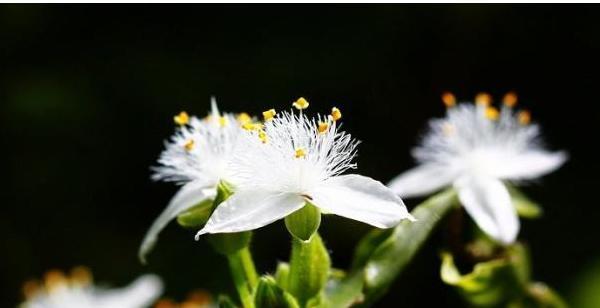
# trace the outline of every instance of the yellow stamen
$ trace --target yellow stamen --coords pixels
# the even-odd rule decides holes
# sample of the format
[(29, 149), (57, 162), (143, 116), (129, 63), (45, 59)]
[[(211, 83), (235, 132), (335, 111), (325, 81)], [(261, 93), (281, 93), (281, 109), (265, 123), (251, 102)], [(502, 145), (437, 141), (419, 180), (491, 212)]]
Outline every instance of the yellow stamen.
[(219, 124), (221, 127), (225, 127), (228, 123), (228, 119), (225, 117), (224, 116), (220, 116), (219, 119)]
[(291, 104), (296, 108), (296, 109), (301, 110), (308, 108), (309, 104), (309, 103), (305, 98), (301, 97)]
[(258, 136), (262, 143), (267, 143), (268, 141), (268, 137), (265, 131), (264, 130), (260, 130), (258, 133)]
[(323, 134), (327, 132), (329, 128), (329, 123), (325, 122), (319, 122), (318, 125), (318, 132), (321, 134)]
[(300, 147), (301, 148), (296, 148), (295, 153), (295, 158), (304, 158), (306, 155), (306, 150), (305, 152), (304, 148)]
[(450, 92), (444, 92), (441, 97), (442, 101), (446, 107), (446, 108), (450, 108), (455, 106), (456, 104), (456, 99), (454, 95)]
[(275, 109), (270, 109), (266, 111), (265, 111), (261, 114), (263, 114), (264, 121), (269, 121), (273, 119), (275, 117), (276, 113)]
[(337, 121), (337, 120), (341, 119), (342, 115), (341, 111), (337, 107), (333, 107), (331, 113), (331, 118), (333, 121)]
[(175, 123), (181, 126), (185, 125), (189, 123), (189, 115), (184, 111), (181, 112), (173, 118)]
[(32, 298), (38, 292), (40, 288), (40, 283), (36, 280), (32, 280), (25, 282), (22, 289), (23, 293), (27, 299)]
[(523, 110), (518, 113), (518, 120), (521, 125), (528, 125), (531, 121), (531, 116), (530, 112), (526, 110)]
[(92, 276), (91, 271), (86, 267), (80, 266), (72, 269), (70, 274), (71, 282), (76, 284), (83, 285), (89, 285), (92, 281)]
[(187, 141), (184, 145), (185, 150), (188, 151), (188, 152), (193, 150), (195, 145), (195, 143), (193, 139), (191, 139)]
[(503, 104), (508, 107), (513, 107), (517, 104), (518, 98), (516, 93), (512, 91), (507, 93), (506, 93), (503, 99)]
[(67, 282), (67, 280), (65, 276), (61, 271), (57, 270), (51, 270), (46, 273), (44, 278), (44, 282), (45, 286), (48, 291), (52, 291), (58, 287), (65, 285)]
[(250, 122), (242, 124), (242, 128), (246, 130), (251, 131), (258, 130), (263, 128), (263, 124), (259, 123), (255, 123)]
[(478, 93), (475, 98), (475, 103), (478, 105), (486, 106), (490, 106), (492, 101), (492, 98), (490, 94), (482, 92), (483, 93)]
[(500, 114), (499, 113), (498, 109), (494, 108), (496, 107), (487, 107), (485, 111), (485, 117), (491, 120), (496, 120), (498, 119)]
[(240, 124), (244, 124), (248, 123), (252, 121), (252, 117), (247, 113), (243, 112), (239, 114), (238, 114), (236, 118), (237, 120)]

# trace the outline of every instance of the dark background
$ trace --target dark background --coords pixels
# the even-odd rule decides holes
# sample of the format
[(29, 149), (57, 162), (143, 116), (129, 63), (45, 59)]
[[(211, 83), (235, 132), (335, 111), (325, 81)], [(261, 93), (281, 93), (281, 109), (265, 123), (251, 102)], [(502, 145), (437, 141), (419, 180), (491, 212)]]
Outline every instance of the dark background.
[[(166, 295), (180, 299), (189, 291), (200, 287), (215, 292), (233, 290), (224, 260), (213, 252), (205, 241), (194, 242), (193, 232), (169, 225), (145, 268), (139, 264), (135, 254), (147, 228), (177, 189), (173, 184), (151, 182), (149, 170), (173, 129), (172, 116), (182, 110), (203, 116), (207, 112), (210, 95), (216, 95), (222, 109), (257, 113), (268, 108), (286, 109), (300, 95), (311, 101), (310, 111), (327, 111), (333, 104), (343, 109), (345, 128), (364, 143), (359, 147), (359, 172), (385, 182), (413, 165), (409, 152), (429, 117), (444, 115), (439, 94), (451, 89), (460, 99), (469, 100), (479, 91), (488, 91), (498, 98), (511, 89), (518, 92), (521, 106), (531, 110), (535, 120), (541, 123), (551, 149), (568, 149), (572, 158), (562, 169), (523, 189), (545, 207), (544, 219), (524, 222), (520, 236), (531, 244), (535, 276), (568, 296), (578, 275), (600, 255), (597, 229), (600, 210), (597, 199), (600, 169), (597, 148), (600, 119), (598, 94), (600, 38), (600, 11), (597, 6), (421, 5), (338, 6), (330, 5), (112, 6), (4, 5), (0, 7), (0, 127), (3, 180), (0, 211), (0, 306), (13, 306), (21, 299), (20, 286), (25, 279), (38, 277), (51, 268), (67, 269), (80, 264), (91, 267), (98, 280), (123, 285), (142, 272), (157, 272), (167, 283)], [(458, 295), (440, 282), (438, 252), (443, 243), (442, 228), (399, 279), (380, 306), (424, 307), (462, 305)], [(328, 216), (321, 229), (337, 267), (347, 267), (354, 244), (369, 227), (346, 220)], [(253, 249), (261, 272), (273, 270), (277, 260), (288, 259), (288, 236), (281, 222), (256, 232)], [(411, 209), (419, 200), (406, 200)]]

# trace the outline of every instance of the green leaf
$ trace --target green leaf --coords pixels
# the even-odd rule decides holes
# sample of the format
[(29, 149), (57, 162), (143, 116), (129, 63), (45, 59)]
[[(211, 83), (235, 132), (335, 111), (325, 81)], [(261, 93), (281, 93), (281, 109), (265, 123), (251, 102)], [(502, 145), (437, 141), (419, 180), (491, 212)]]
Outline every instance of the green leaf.
[(299, 306), (295, 298), (290, 294), (277, 285), (276, 280), (271, 276), (265, 276), (260, 278), (257, 289), (255, 295), (255, 304), (257, 308), (269, 308), (273, 307), (288, 308), (295, 308), (299, 307)]
[(285, 219), (285, 224), (289, 232), (295, 237), (299, 239), (304, 241), (308, 241), (316, 232), (320, 226), (321, 218), (321, 214), (319, 209), (315, 206), (307, 202), (304, 207), (289, 215)]
[(329, 306), (337, 308), (350, 307), (356, 304), (363, 302), (364, 298), (363, 290), (364, 282), (362, 272), (356, 272), (353, 274), (339, 279), (330, 279), (325, 290), (325, 297)]
[(294, 237), (292, 239), (292, 252), (290, 260), (290, 268), (288, 280), (288, 291), (298, 299), (300, 305), (303, 306), (312, 298), (318, 295), (324, 288), (329, 274), (330, 266), (330, 259), (327, 251), (318, 233), (315, 233), (309, 241), (303, 241)]
[(238, 308), (238, 306), (226, 295), (221, 294), (221, 295), (218, 296), (218, 307), (223, 308)]
[(194, 229), (202, 227), (208, 220), (212, 212), (213, 208), (213, 200), (209, 199), (204, 201), (182, 213), (177, 216), (177, 220), (178, 224), (185, 228), (192, 228)]
[[(365, 305), (368, 305), (384, 294), (388, 287), (410, 262), (441, 219), (451, 208), (457, 204), (456, 195), (454, 189), (449, 189), (433, 196), (414, 209), (411, 214), (418, 220), (416, 222), (402, 221), (384, 241), (379, 238), (375, 241), (380, 243), (369, 257), (364, 267), (363, 272), (365, 283), (364, 289), (366, 298)], [(362, 255), (357, 255), (354, 263), (361, 264)], [(374, 236), (368, 236), (362, 241), (373, 241)], [(360, 243), (359, 246), (369, 247), (371, 244)]]
[(364, 266), (377, 248), (380, 245), (387, 239), (388, 239), (393, 232), (393, 229), (373, 229), (359, 242), (355, 249), (354, 255), (351, 268), (353, 269), (357, 269)]
[(517, 212), (520, 217), (527, 218), (531, 219), (538, 218), (543, 214), (543, 210), (541, 206), (531, 200), (523, 194), (520, 190), (513, 186), (507, 185), (512, 201), (515, 207)]
[(511, 247), (507, 248), (506, 254), (498, 258), (488, 261), (477, 263), (473, 268), (472, 272), (462, 275), (455, 265), (454, 260), (452, 255), (448, 253), (442, 253), (441, 277), (444, 282), (455, 287), (470, 304), (480, 307), (493, 307), (501, 305), (506, 305), (511, 301), (521, 298), (527, 290), (530, 275), (528, 260), (525, 248), (518, 244), (516, 244)]

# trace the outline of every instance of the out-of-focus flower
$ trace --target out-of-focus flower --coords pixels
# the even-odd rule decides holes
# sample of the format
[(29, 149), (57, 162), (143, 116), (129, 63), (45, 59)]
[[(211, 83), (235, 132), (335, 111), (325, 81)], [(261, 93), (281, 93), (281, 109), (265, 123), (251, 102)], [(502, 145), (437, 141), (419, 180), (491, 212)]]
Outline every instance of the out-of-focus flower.
[(257, 128), (259, 124), (254, 123), (251, 117), (244, 113), (237, 115), (219, 112), (214, 98), (212, 98), (212, 112), (202, 120), (182, 112), (173, 119), (180, 126), (167, 144), (158, 161), (160, 166), (154, 168), (153, 180), (172, 181), (183, 185), (171, 200), (169, 204), (153, 223), (146, 235), (139, 250), (139, 257), (144, 263), (146, 254), (152, 249), (156, 242), (159, 233), (171, 220), (180, 214), (205, 200), (215, 198), (218, 181), (234, 182), (234, 175), (229, 166), (235, 148), (240, 135), (247, 130), (252, 130)]
[(475, 104), (456, 104), (454, 96), (448, 93), (441, 97), (448, 108), (446, 118), (434, 119), (429, 122), (429, 130), (419, 145), (411, 152), (420, 165), (400, 175), (390, 182), (389, 186), (402, 197), (420, 196), (429, 194), (452, 184), (457, 191), (461, 203), (479, 227), (493, 238), (503, 243), (510, 243), (515, 240), (519, 229), (519, 221), (508, 191), (503, 181), (519, 182), (537, 178), (556, 169), (564, 163), (568, 155), (564, 152), (548, 152), (541, 142), (539, 125), (530, 123), (530, 113), (524, 110), (516, 111), (514, 107), (517, 100), (515, 93), (506, 94), (500, 111), (492, 106), (490, 96), (482, 93), (476, 97)]
[(119, 289), (106, 289), (93, 286), (91, 273), (86, 268), (78, 267), (73, 269), (69, 277), (57, 270), (47, 272), (43, 281), (28, 281), (24, 286), (26, 301), (21, 304), (19, 308), (139, 308), (148, 307), (159, 297), (163, 288), (161, 280), (155, 275), (146, 275), (142, 276), (126, 287)]
[(212, 298), (211, 294), (203, 290), (199, 290), (192, 292), (188, 295), (186, 300), (182, 302), (177, 302), (170, 299), (161, 299), (155, 304), (154, 308), (216, 308), (217, 306), (216, 302)]
[(324, 213), (330, 213), (367, 223), (380, 228), (388, 228), (396, 225), (403, 219), (413, 219), (401, 199), (381, 183), (368, 177), (354, 174), (340, 175), (346, 171), (357, 166), (352, 162), (355, 155), (358, 142), (349, 135), (339, 129), (337, 122), (341, 117), (340, 109), (334, 108), (331, 115), (309, 118), (301, 112), (309, 105), (306, 100), (300, 99), (293, 104), (299, 112), (286, 112), (265, 115), (264, 128), (250, 132), (240, 139), (240, 150), (235, 156), (232, 162), (236, 175), (235, 193), (216, 208), (203, 229), (196, 234), (240, 232), (259, 228), (282, 218), (300, 209), (309, 203), (317, 207)]

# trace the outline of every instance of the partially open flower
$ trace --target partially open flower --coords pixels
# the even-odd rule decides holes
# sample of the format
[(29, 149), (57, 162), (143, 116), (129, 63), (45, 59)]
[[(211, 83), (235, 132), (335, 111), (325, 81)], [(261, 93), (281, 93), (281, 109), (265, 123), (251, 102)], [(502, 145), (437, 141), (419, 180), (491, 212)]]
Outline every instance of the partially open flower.
[(389, 183), (390, 187), (402, 197), (422, 196), (436, 191), (451, 184), (456, 188), (460, 200), (466, 210), (481, 229), (493, 238), (503, 243), (510, 243), (515, 240), (519, 229), (519, 221), (508, 191), (503, 181), (517, 182), (535, 179), (560, 167), (568, 157), (565, 152), (550, 152), (545, 149), (541, 141), (538, 125), (530, 123), (530, 114), (526, 111), (515, 111), (516, 95), (510, 93), (506, 96), (500, 111), (491, 105), (491, 97), (486, 94), (477, 95), (475, 104), (456, 104), (453, 96), (446, 94), (442, 98), (448, 108), (446, 118), (430, 120), (428, 133), (412, 153), (420, 165), (398, 176)]
[(212, 111), (205, 119), (192, 118), (183, 112), (173, 119), (180, 126), (167, 144), (158, 161), (160, 166), (154, 168), (153, 179), (176, 182), (183, 185), (171, 200), (167, 207), (154, 222), (145, 236), (139, 251), (139, 258), (145, 263), (145, 256), (156, 243), (158, 234), (171, 220), (180, 214), (205, 200), (215, 198), (218, 181), (234, 182), (233, 174), (228, 166), (240, 135), (245, 134), (245, 130), (254, 130), (258, 125), (253, 122), (251, 117), (244, 113), (237, 116), (231, 114), (219, 112), (214, 98), (212, 98)]
[[(370, 178), (355, 174), (341, 175), (346, 171), (357, 166), (352, 162), (355, 155), (358, 142), (340, 129), (336, 120), (341, 117), (341, 112), (336, 107), (333, 116), (320, 116), (316, 118), (309, 118), (304, 113), (281, 112), (265, 123), (263, 129), (249, 133), (241, 139), (240, 150), (231, 162), (237, 179), (235, 193), (228, 199), (217, 207), (203, 229), (197, 234), (239, 232), (259, 228), (289, 215), (309, 203), (319, 208), (321, 212), (334, 214), (367, 223), (380, 228), (388, 228), (396, 225), (403, 219), (412, 219), (401, 199), (381, 183)], [(303, 110), (309, 103), (301, 99), (294, 103), (295, 108)]]
[(25, 308), (138, 308), (149, 307), (159, 296), (163, 288), (161, 280), (153, 275), (146, 275), (139, 278), (128, 286), (120, 289), (107, 289), (99, 288), (93, 285), (91, 275), (87, 269), (79, 267), (72, 270), (71, 275), (68, 276), (57, 270), (46, 272), (44, 282), (30, 281), (25, 284), (24, 289), (26, 300), (18, 307)]

